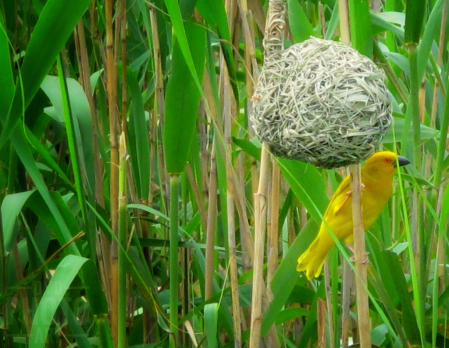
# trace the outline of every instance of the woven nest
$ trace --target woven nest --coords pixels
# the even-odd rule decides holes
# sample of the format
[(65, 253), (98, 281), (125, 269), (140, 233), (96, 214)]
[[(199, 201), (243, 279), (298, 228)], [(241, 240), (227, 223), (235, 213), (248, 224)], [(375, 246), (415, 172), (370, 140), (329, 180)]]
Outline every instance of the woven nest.
[(292, 159), (296, 159), (326, 168), (333, 168), (361, 162), (371, 155), (376, 145), (386, 133), (391, 123), (391, 110), (387, 89), (383, 81), (384, 77), (383, 72), (371, 61), (346, 44), (331, 41), (312, 38), (282, 51), (275, 57), (266, 61), (259, 78), (258, 85), (253, 97), (254, 103), (251, 118), (255, 131), (261, 140), (269, 144), (272, 152), (276, 155)]

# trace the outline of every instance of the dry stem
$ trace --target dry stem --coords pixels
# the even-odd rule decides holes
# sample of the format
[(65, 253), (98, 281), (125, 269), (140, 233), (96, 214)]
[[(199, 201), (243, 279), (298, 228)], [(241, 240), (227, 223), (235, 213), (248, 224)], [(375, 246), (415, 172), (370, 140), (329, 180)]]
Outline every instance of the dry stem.
[(349, 166), (351, 180), (352, 202), (354, 241), (354, 249), (355, 265), (357, 274), (356, 279), (356, 288), (357, 302), (358, 320), (360, 343), (361, 348), (371, 348), (371, 335), (369, 311), (369, 302), (367, 290), (367, 265), (366, 261), (367, 255), (365, 247), (365, 236), (364, 232), (361, 199), (361, 179), (360, 164), (358, 164)]
[(260, 346), (262, 315), (262, 299), (264, 288), (263, 274), (264, 254), (264, 250), (266, 223), (267, 205), (266, 207), (267, 187), (267, 181), (269, 173), (269, 155), (266, 144), (262, 143), (262, 149), (259, 185), (258, 191), (254, 198), (255, 206), (255, 236), (254, 255), (253, 274), (251, 323), (250, 338), (250, 348), (257, 348)]

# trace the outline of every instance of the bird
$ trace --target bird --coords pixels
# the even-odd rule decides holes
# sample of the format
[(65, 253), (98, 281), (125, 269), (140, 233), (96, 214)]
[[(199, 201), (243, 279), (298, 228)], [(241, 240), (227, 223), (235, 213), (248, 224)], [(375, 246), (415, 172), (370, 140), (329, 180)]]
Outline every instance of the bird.
[[(312, 280), (320, 275), (326, 256), (335, 243), (328, 229), (329, 227), (338, 239), (350, 244), (353, 240), (352, 199), (350, 185), (350, 176), (348, 175), (341, 183), (333, 195), (324, 214), (324, 218), (316, 237), (308, 248), (298, 259), (297, 271), (301, 272), (305, 271), (308, 279)], [(361, 197), (363, 217), (363, 227), (365, 231), (373, 224), (388, 202), (392, 192), (393, 186), (393, 176), (397, 169), (397, 165), (402, 166), (409, 165), (411, 161), (390, 151), (381, 151), (375, 153), (369, 157), (361, 168), (362, 197)]]

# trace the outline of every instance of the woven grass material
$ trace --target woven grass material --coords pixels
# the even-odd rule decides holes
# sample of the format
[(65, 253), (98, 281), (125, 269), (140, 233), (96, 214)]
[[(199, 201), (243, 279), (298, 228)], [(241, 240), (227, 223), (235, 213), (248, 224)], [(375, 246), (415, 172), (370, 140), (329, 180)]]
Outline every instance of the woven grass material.
[(371, 61), (346, 44), (327, 40), (312, 38), (282, 51), (276, 58), (267, 60), (263, 68), (253, 97), (254, 105), (251, 116), (255, 131), (261, 140), (269, 144), (272, 152), (277, 155), (291, 159), (296, 159), (326, 168), (333, 168), (361, 162), (370, 156), (391, 125), (391, 108), (383, 72)]

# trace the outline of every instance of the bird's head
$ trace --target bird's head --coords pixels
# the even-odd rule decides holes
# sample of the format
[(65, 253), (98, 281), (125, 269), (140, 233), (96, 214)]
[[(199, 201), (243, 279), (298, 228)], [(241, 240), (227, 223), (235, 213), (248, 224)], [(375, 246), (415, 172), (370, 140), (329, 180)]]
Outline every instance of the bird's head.
[(382, 151), (374, 153), (371, 157), (370, 156), (367, 160), (362, 170), (370, 172), (380, 172), (386, 174), (393, 174), (396, 170), (397, 166), (403, 166), (407, 165), (411, 163), (408, 159), (402, 156), (398, 156), (396, 153), (389, 151)]

